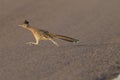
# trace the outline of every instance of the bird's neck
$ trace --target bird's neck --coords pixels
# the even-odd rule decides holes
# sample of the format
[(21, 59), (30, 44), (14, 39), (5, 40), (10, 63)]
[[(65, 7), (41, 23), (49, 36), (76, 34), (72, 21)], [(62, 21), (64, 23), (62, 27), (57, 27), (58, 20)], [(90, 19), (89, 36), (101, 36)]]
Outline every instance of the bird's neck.
[(35, 27), (29, 26), (26, 28), (32, 32), (33, 32), (37, 29)]

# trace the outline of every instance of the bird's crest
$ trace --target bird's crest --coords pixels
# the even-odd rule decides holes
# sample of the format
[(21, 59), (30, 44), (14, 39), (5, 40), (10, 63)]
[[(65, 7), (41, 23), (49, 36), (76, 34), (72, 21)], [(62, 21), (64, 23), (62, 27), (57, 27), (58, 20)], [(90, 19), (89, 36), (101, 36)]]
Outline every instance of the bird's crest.
[(24, 23), (25, 24), (29, 24), (29, 21), (25, 20)]

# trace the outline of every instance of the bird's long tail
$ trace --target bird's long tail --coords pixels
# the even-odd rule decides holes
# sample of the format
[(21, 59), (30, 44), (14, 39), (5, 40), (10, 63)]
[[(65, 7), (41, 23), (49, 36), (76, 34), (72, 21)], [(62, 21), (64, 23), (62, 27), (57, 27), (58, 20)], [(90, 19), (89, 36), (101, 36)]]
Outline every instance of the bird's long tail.
[(79, 40), (69, 37), (62, 35), (54, 34), (50, 34), (53, 38), (57, 38), (62, 40), (70, 42), (77, 43), (79, 42)]

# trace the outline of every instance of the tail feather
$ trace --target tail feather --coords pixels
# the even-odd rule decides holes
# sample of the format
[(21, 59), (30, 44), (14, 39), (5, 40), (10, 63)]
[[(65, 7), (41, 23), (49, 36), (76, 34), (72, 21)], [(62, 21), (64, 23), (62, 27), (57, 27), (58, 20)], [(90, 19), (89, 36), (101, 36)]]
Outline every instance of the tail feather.
[(56, 38), (66, 41), (76, 43), (80, 42), (79, 41), (79, 40), (69, 37), (62, 35), (55, 34), (51, 34), (51, 37), (52, 35), (55, 39)]

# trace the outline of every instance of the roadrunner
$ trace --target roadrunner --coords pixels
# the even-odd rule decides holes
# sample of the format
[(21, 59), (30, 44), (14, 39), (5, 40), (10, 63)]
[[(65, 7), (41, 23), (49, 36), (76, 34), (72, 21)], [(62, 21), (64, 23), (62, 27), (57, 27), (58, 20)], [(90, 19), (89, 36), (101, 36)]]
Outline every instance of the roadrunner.
[(22, 25), (18, 25), (32, 32), (35, 38), (36, 42), (27, 42), (27, 44), (29, 44), (38, 45), (40, 40), (49, 40), (54, 44), (57, 46), (59, 46), (59, 44), (52, 39), (56, 38), (66, 41), (76, 43), (80, 42), (79, 41), (79, 40), (72, 38), (62, 35), (54, 34), (49, 32), (45, 30), (40, 29), (30, 26), (28, 21), (26, 19)]

